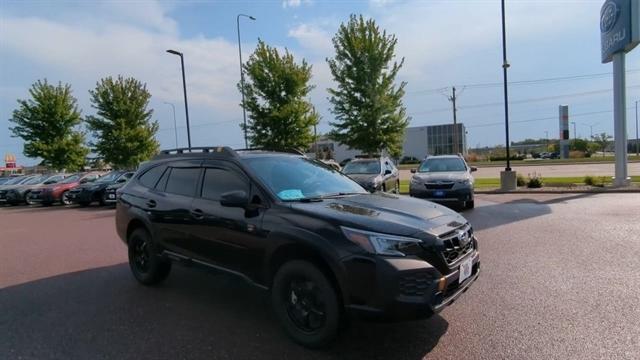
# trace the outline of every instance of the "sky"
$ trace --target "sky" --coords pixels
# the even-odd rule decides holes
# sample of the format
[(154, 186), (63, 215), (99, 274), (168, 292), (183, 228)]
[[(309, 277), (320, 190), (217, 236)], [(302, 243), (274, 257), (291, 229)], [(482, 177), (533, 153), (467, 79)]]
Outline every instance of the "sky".
[[(407, 82), (404, 103), (411, 118), (410, 126), (433, 125), (452, 122), (451, 104), (448, 99), (453, 85), (457, 90), (457, 119), (467, 127), (467, 142), (470, 147), (504, 144), (504, 113), (502, 81), (502, 45), (499, 0), (469, 0), (423, 1), (365, 0), (179, 1), (0, 1), (0, 154), (13, 153), (22, 165), (34, 165), (38, 160), (23, 157), (21, 139), (12, 137), (10, 119), (19, 99), (26, 99), (31, 85), (40, 79), (71, 84), (83, 115), (96, 114), (89, 101), (89, 92), (100, 78), (119, 75), (135, 77), (145, 83), (152, 96), (150, 106), (160, 127), (157, 137), (163, 149), (176, 147), (172, 108), (164, 102), (176, 104), (178, 147), (186, 146), (187, 141), (179, 57), (164, 52), (173, 49), (184, 52), (192, 146), (221, 145), (243, 148), (241, 97), (236, 85), (240, 78), (236, 17), (240, 13), (254, 16), (256, 21), (240, 18), (242, 54), (245, 61), (255, 48), (258, 38), (281, 49), (287, 48), (300, 62), (304, 57), (313, 67), (313, 89), (310, 99), (322, 117), (318, 132), (328, 132), (333, 118), (325, 89), (335, 86), (325, 59), (335, 54), (331, 40), (340, 24), (348, 20), (350, 14), (361, 14), (376, 21), (379, 26), (397, 37), (396, 61), (405, 60), (397, 80)], [(603, 1), (575, 0), (507, 0), (506, 8), (511, 139), (558, 137), (558, 104), (569, 104), (570, 121), (575, 122), (577, 137), (588, 137), (591, 131), (613, 133), (612, 65), (600, 63), (599, 11)], [(640, 49), (626, 55), (627, 109), (628, 135), (635, 138), (635, 101), (640, 99)]]

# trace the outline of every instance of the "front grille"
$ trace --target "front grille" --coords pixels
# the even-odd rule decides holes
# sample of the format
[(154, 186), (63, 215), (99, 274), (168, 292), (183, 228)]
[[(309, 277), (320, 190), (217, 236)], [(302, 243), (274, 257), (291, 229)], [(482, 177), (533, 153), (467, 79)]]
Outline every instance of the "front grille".
[(432, 190), (437, 189), (451, 189), (454, 185), (453, 181), (449, 183), (426, 183), (425, 185), (426, 189)]
[(429, 287), (432, 280), (427, 273), (415, 273), (414, 274), (404, 275), (399, 279), (400, 294), (407, 296), (424, 296)]
[[(444, 247), (442, 254), (448, 265), (453, 264), (473, 250), (473, 232), (470, 226), (466, 225), (465, 226), (448, 233), (441, 237)], [(467, 242), (461, 242), (461, 236), (466, 236)]]

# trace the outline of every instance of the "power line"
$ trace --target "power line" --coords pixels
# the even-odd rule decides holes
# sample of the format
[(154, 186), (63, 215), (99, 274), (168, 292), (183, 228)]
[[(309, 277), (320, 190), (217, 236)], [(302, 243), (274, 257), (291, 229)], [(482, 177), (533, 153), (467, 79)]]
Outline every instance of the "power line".
[[(511, 123), (522, 123), (533, 122), (554, 120), (558, 120), (558, 116), (551, 116), (553, 117), (548, 117), (528, 119), (524, 120), (511, 121)], [(596, 111), (580, 113), (572, 114), (570, 116), (571, 118), (578, 117), (594, 115), (609, 113), (613, 113), (613, 110), (604, 110), (602, 111)], [(473, 125), (466, 126), (466, 128), (486, 127), (502, 125), (505, 123), (503, 122), (496, 122), (494, 123), (488, 123)], [(627, 107), (628, 111), (634, 107)]]
[[(601, 73), (577, 75), (558, 77), (513, 81), (508, 82), (508, 85), (512, 86), (531, 85), (564, 81), (585, 80), (604, 77), (612, 75), (611, 71), (606, 73)], [(478, 89), (503, 86), (503, 82), (489, 82), (485, 83), (465, 84), (459, 85), (472, 89)], [(444, 90), (448, 91), (449, 87), (442, 87), (438, 88), (411, 91), (406, 94), (417, 94), (438, 93)], [(626, 71), (627, 74), (640, 72), (640, 69), (630, 69)]]

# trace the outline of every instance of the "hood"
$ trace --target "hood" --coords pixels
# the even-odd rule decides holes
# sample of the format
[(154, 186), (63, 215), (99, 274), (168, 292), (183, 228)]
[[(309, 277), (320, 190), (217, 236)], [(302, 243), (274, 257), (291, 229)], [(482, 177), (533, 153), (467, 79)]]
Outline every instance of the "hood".
[(428, 182), (437, 181), (441, 181), (452, 182), (465, 180), (472, 178), (468, 172), (463, 171), (461, 172), (440, 172), (442, 173), (435, 172), (429, 173), (425, 172), (421, 173), (415, 173), (413, 176), (422, 180), (423, 181), (430, 181)]
[(357, 195), (308, 203), (294, 202), (290, 204), (292, 208), (306, 213), (310, 216), (327, 218), (346, 226), (371, 231), (403, 236), (413, 236), (420, 237), (420, 234), (427, 234), (437, 236), (468, 222), (457, 213), (443, 206), (424, 200), (383, 193)]
[(119, 183), (113, 183), (107, 186), (108, 191), (109, 190), (114, 189), (116, 190), (120, 188), (126, 184), (126, 182), (123, 182)]
[(112, 184), (111, 182), (91, 182), (89, 183), (81, 184), (75, 187), (77, 189), (81, 190), (91, 188), (102, 189)]

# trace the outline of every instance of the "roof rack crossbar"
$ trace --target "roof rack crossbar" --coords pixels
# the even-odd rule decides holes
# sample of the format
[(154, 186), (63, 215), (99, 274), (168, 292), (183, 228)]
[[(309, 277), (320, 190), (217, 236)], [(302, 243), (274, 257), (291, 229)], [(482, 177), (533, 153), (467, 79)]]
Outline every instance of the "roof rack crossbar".
[(234, 150), (229, 147), (225, 146), (218, 146), (214, 147), (208, 146), (210, 147), (199, 147), (183, 148), (169, 149), (161, 150), (160, 155), (184, 154), (205, 153), (217, 153), (235, 157), (237, 155)]
[(242, 149), (234, 149), (234, 151), (264, 151), (281, 152), (294, 154), (301, 155), (305, 155), (303, 151), (293, 148), (279, 149), (279, 150), (267, 148), (244, 148)]

